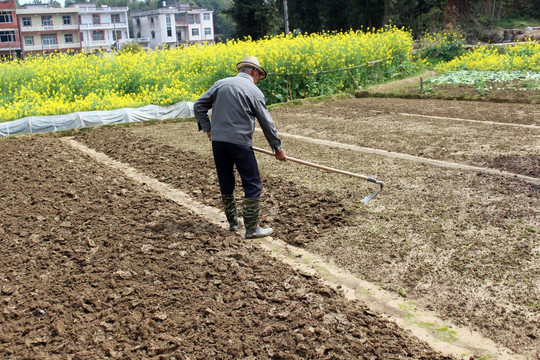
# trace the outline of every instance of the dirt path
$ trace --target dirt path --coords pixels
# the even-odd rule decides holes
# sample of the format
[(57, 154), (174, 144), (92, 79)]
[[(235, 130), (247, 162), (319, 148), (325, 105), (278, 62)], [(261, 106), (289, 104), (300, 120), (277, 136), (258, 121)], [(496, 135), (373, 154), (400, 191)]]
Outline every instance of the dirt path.
[(389, 83), (372, 86), (368, 88), (368, 91), (373, 92), (378, 92), (382, 93), (389, 92), (404, 87), (412, 85), (420, 84), (421, 79), (425, 80), (426, 79), (435, 75), (435, 71), (425, 71), (423, 74), (406, 79), (389, 82)]

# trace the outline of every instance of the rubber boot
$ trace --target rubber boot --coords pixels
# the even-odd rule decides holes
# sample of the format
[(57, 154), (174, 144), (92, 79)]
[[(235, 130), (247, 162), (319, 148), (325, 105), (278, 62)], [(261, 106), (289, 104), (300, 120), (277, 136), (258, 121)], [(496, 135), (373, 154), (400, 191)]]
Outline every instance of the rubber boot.
[(222, 200), (224, 207), (224, 209), (229, 226), (229, 231), (235, 231), (240, 228), (243, 224), (243, 219), (238, 217), (237, 207), (234, 195), (222, 195)]
[(259, 225), (260, 203), (260, 199), (258, 198), (250, 199), (245, 197), (244, 202), (244, 220), (246, 228), (245, 239), (252, 239), (265, 237), (270, 235), (274, 232), (272, 228), (261, 228)]

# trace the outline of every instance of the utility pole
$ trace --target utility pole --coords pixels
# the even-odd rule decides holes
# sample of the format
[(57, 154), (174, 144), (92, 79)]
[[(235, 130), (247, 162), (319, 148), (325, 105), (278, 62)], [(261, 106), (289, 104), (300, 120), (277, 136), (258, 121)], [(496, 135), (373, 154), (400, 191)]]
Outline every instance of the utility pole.
[(285, 31), (285, 35), (288, 35), (289, 33), (289, 28), (288, 11), (288, 5), (287, 0), (284, 0), (284, 19)]

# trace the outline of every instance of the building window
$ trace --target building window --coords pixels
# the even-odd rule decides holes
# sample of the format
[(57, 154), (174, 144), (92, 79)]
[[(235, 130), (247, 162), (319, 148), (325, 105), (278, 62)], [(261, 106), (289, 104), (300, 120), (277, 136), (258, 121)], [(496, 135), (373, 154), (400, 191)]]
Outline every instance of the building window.
[(94, 14), (93, 16), (92, 14), (93, 24), (100, 24), (100, 15), (96, 14)]
[(203, 14), (203, 18), (205, 21), (209, 21), (210, 19), (210, 13), (205, 13)]
[(172, 32), (171, 17), (168, 13), (166, 16), (166, 21), (167, 35), (168, 37), (172, 37)]
[(191, 24), (200, 24), (200, 15), (198, 14), (188, 14), (188, 23)]
[(22, 17), (22, 25), (25, 27), (29, 27), (33, 26), (31, 24), (31, 18), (29, 17)]
[(137, 32), (137, 38), (141, 38), (141, 33), (139, 32)]
[(83, 32), (80, 32), (80, 37), (81, 41), (85, 41), (84, 40)]
[(204, 31), (205, 31), (205, 35), (211, 35), (212, 31), (211, 32), (211, 28), (205, 28)]
[(52, 16), (43, 16), (41, 17), (42, 21), (42, 26), (46, 27), (47, 26), (53, 26)]
[(0, 11), (0, 23), (11, 23), (13, 22), (13, 18), (12, 13), (11, 11)]
[(152, 17), (150, 17), (150, 22), (153, 26), (154, 22), (154, 18)]
[(25, 36), (24, 39), (24, 43), (26, 46), (30, 46), (34, 45), (34, 37), (32, 36)]
[(14, 42), (15, 40), (15, 31), (0, 31), (0, 43), (5, 42)]
[(151, 33), (152, 39), (155, 39), (156, 35), (155, 37), (156, 34), (155, 31), (152, 31)]
[(45, 47), (51, 47), (55, 45), (57, 45), (57, 40), (56, 35), (42, 35), (42, 45)]
[(92, 40), (95, 41), (100, 41), (104, 40), (104, 32), (102, 31), (93, 31), (92, 34)]
[(140, 26), (140, 18), (136, 18), (136, 25), (139, 26)]
[(69, 16), (64, 16), (62, 17), (63, 19), (63, 24), (66, 25), (71, 25), (71, 17)]
[(120, 30), (118, 30), (113, 32), (113, 38), (115, 41), (123, 39), (122, 38), (122, 31)]
[(112, 14), (111, 17), (111, 22), (114, 23), (120, 23), (120, 15), (118, 14)]
[(73, 43), (73, 34), (65, 34), (64, 37), (65, 43)]
[(192, 36), (199, 36), (199, 29), (197, 28), (192, 28)]

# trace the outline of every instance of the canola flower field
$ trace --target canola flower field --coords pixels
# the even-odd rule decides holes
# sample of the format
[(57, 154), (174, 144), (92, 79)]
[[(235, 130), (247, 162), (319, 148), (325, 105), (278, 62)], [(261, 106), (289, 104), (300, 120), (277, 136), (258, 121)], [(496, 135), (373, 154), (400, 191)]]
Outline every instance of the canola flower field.
[(352, 31), (339, 33), (292, 36), (280, 36), (254, 41), (247, 39), (217, 44), (134, 53), (120, 53), (101, 56), (63, 53), (28, 58), (24, 61), (0, 63), (0, 122), (31, 116), (67, 114), (78, 111), (109, 110), (128, 107), (138, 107), (151, 104), (167, 105), (182, 101), (194, 101), (217, 80), (237, 73), (235, 66), (244, 56), (257, 56), (270, 76), (259, 83), (270, 104), (294, 98), (332, 94), (357, 85), (367, 66), (347, 70), (329, 72), (327, 71), (364, 65), (372, 60), (387, 59), (377, 64), (379, 76), (391, 76), (397, 66), (411, 64), (409, 54), (414, 43), (409, 32), (392, 27), (377, 31), (365, 32)]
[[(354, 31), (293, 36), (280, 36), (254, 41), (247, 39), (215, 44), (135, 53), (119, 53), (95, 55), (57, 53), (31, 57), (26, 60), (0, 63), (0, 122), (31, 116), (58, 115), (81, 111), (110, 110), (129, 107), (134, 108), (151, 104), (168, 105), (182, 101), (194, 101), (217, 80), (237, 73), (234, 65), (246, 56), (257, 56), (270, 76), (258, 84), (270, 104), (294, 99), (332, 94), (360, 88), (368, 84), (381, 82), (399, 76), (402, 70), (410, 71), (417, 66), (422, 66), (422, 61), (416, 62), (412, 59), (413, 39), (409, 31), (390, 26), (376, 31)], [(462, 69), (485, 71), (489, 70), (540, 71), (540, 43), (523, 43), (503, 52), (487, 47), (481, 47), (443, 65), (440, 70), (451, 71)]]
[(440, 67), (440, 70), (445, 71), (470, 70), (481, 71), (523, 71), (540, 72), (540, 43), (536, 42), (527, 42), (503, 48), (491, 45), (483, 45), (452, 60)]

